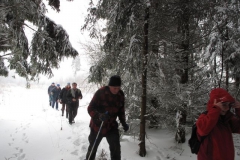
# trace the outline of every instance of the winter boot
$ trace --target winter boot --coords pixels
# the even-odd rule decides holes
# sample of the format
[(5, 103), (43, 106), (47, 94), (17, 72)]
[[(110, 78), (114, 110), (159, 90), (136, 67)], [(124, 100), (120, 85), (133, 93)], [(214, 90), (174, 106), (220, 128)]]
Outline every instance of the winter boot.
[(66, 112), (66, 118), (68, 118), (68, 114), (70, 113)]
[(62, 116), (64, 116), (64, 111), (62, 111)]

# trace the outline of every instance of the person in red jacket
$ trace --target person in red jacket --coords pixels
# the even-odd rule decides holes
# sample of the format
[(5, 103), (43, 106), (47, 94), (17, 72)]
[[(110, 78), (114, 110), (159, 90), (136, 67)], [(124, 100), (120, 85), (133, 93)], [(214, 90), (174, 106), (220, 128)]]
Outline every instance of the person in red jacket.
[[(232, 133), (240, 133), (240, 102), (236, 101), (227, 91), (221, 88), (217, 88), (212, 90), (210, 94), (210, 98), (207, 104), (207, 114), (201, 114), (198, 119), (196, 123), (197, 127), (197, 133), (199, 140), (204, 136), (206, 136), (201, 144), (199, 151), (197, 156), (198, 160), (234, 160), (234, 145), (233, 140)], [(234, 114), (229, 110), (234, 110), (235, 112)]]
[[(94, 160), (95, 158), (97, 149), (103, 137), (106, 137), (110, 150), (111, 160), (121, 160), (120, 139), (117, 120), (116, 122), (117, 116), (120, 121), (122, 125), (125, 132), (129, 129), (129, 127), (125, 119), (124, 95), (121, 89), (121, 78), (116, 75), (110, 78), (108, 86), (103, 87), (98, 90), (94, 95), (88, 107), (88, 112), (91, 117), (90, 124), (90, 128), (89, 143), (88, 151), (86, 157), (87, 160)], [(103, 121), (102, 129), (101, 127), (100, 133), (99, 130), (100, 126)], [(99, 132), (98, 138), (96, 139), (98, 132)], [(95, 141), (95, 146), (94, 144)]]

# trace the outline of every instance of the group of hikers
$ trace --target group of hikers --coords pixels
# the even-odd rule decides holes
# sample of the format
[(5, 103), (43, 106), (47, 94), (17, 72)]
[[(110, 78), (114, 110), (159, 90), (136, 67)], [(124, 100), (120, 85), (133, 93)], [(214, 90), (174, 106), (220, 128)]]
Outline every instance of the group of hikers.
[[(125, 113), (125, 109), (124, 105), (125, 99), (123, 91), (121, 89), (121, 78), (116, 75), (110, 78), (108, 86), (105, 86), (96, 91), (88, 107), (88, 112), (91, 117), (90, 124), (90, 134), (88, 138), (89, 142), (89, 145), (86, 157), (87, 160), (94, 160), (96, 156), (97, 149), (103, 137), (106, 137), (108, 143), (110, 147), (111, 157), (112, 160), (121, 160), (120, 137), (118, 128), (117, 117), (122, 125), (125, 132), (129, 130), (129, 126), (126, 122)], [(55, 83), (52, 83), (48, 88), (49, 101), (49, 105), (54, 109), (56, 103), (56, 110), (58, 110), (58, 102), (62, 104), (62, 116), (64, 116), (64, 112), (66, 108), (66, 116), (69, 120), (69, 124), (75, 123), (74, 119), (77, 115), (77, 111), (79, 106), (79, 99), (83, 98), (81, 91), (77, 87), (77, 83), (73, 82), (71, 87), (69, 82), (62, 90), (58, 83), (55, 87)]]
[[(220, 88), (217, 88), (210, 91), (210, 98), (207, 104), (207, 113), (201, 114), (196, 122), (197, 129), (196, 133), (198, 138), (201, 143), (197, 156), (197, 160), (234, 160), (235, 153), (234, 152), (234, 146), (232, 133), (240, 133), (240, 102), (235, 99), (224, 89)], [(88, 138), (89, 142), (88, 150), (86, 156), (86, 160), (95, 160), (97, 149), (103, 137), (106, 137), (110, 150), (110, 154), (111, 160), (121, 160), (120, 137), (118, 128), (118, 124), (116, 120), (118, 118), (125, 132), (129, 130), (129, 125), (126, 123), (124, 103), (125, 99), (123, 91), (121, 89), (121, 78), (115, 74), (114, 76), (110, 77), (108, 85), (100, 88), (95, 93), (87, 109), (91, 118), (89, 128), (90, 126), (90, 133)], [(71, 88), (69, 82), (66, 87), (59, 92), (60, 85), (54, 88), (55, 84), (53, 84), (48, 88), (53, 88), (49, 94), (53, 96), (50, 97), (50, 104), (53, 108), (58, 99), (62, 106), (62, 117), (64, 114), (65, 105), (69, 116), (69, 123), (71, 124), (76, 116), (79, 103), (79, 99), (82, 99), (82, 95), (80, 90), (76, 88), (77, 84), (73, 83)], [(59, 93), (57, 100), (53, 98), (55, 93)], [(71, 109), (71, 107), (75, 107), (75, 109)]]
[(49, 102), (49, 104), (53, 109), (56, 103), (56, 110), (58, 110), (58, 103), (62, 104), (61, 112), (62, 110), (62, 116), (64, 116), (65, 108), (66, 110), (66, 118), (70, 119), (69, 120), (69, 124), (75, 123), (75, 121), (74, 119), (77, 115), (77, 113), (79, 105), (79, 99), (80, 99), (84, 98), (82, 96), (81, 90), (77, 88), (77, 83), (73, 82), (71, 87), (70, 83), (67, 83), (67, 84), (62, 90), (59, 83), (56, 87), (54, 81), (48, 88)]

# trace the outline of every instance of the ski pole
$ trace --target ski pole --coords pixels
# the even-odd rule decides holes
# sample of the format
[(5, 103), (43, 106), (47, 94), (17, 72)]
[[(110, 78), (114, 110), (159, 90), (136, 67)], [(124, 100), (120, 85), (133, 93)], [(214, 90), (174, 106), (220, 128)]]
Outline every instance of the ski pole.
[(95, 144), (98, 138), (100, 132), (103, 124), (105, 122), (103, 121), (102, 120), (101, 125), (100, 127), (97, 135), (94, 143), (89, 156), (88, 159), (89, 160), (91, 156), (93, 150), (95, 146)]
[(61, 131), (62, 129), (62, 117), (60, 117), (61, 119)]

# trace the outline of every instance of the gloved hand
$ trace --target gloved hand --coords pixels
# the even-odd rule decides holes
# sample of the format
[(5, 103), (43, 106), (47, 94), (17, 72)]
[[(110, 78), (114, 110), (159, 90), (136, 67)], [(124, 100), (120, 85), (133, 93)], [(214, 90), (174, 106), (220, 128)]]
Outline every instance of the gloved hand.
[(60, 99), (58, 99), (58, 101), (61, 105), (62, 104), (62, 100)]
[(104, 113), (99, 113), (99, 118), (101, 121), (105, 121), (109, 119), (110, 117), (108, 113), (108, 112)]
[(129, 125), (125, 123), (123, 126), (124, 131), (127, 132), (129, 129)]

